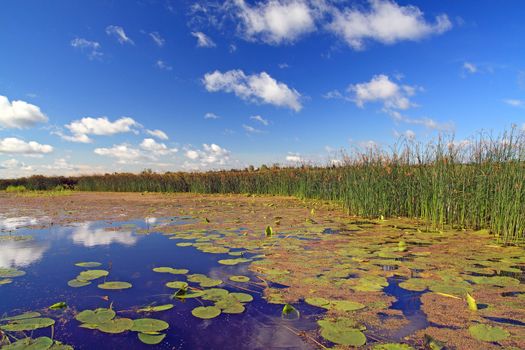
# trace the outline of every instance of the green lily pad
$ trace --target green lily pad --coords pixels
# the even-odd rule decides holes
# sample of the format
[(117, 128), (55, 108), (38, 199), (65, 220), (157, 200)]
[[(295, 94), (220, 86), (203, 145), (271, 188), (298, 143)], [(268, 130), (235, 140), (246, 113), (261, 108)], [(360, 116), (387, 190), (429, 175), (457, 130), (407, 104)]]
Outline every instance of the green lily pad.
[(236, 265), (241, 263), (250, 262), (251, 260), (252, 259), (242, 258), (238, 258), (234, 259), (223, 259), (218, 261), (219, 264), (227, 265), (231, 266)]
[(109, 321), (95, 325), (98, 330), (105, 333), (113, 334), (117, 334), (122, 333), (131, 329), (134, 325), (134, 321), (128, 318), (116, 318)]
[(11, 268), (0, 268), (0, 278), (8, 278), (17, 277), (25, 275), (25, 273), (24, 271)]
[(205, 280), (204, 280), (199, 283), (201, 287), (205, 288), (214, 287), (219, 285), (223, 283), (223, 281), (219, 279), (213, 279), (209, 278)]
[(183, 281), (174, 281), (166, 283), (166, 287), (174, 289), (182, 289), (188, 287), (188, 283)]
[(47, 337), (40, 337), (35, 339), (29, 338), (24, 338), (17, 341), (8, 345), (2, 346), (2, 350), (45, 350), (50, 349), (53, 344), (53, 340)]
[(221, 309), (217, 307), (213, 306), (199, 306), (201, 307), (197, 307), (192, 310), (192, 315), (198, 318), (205, 319), (211, 319), (216, 317), (220, 315), (221, 313)]
[(181, 274), (186, 274), (190, 271), (187, 269), (177, 269), (169, 267), (155, 267), (157, 268), (153, 268), (154, 273), (155, 272), (162, 273), (168, 273), (176, 275)]
[(509, 337), (510, 333), (504, 329), (483, 324), (478, 324), (469, 327), (469, 331), (472, 336), (476, 339), (487, 342), (495, 342), (503, 340)]
[(14, 332), (19, 331), (30, 331), (42, 328), (46, 328), (55, 324), (55, 320), (48, 318), (42, 318), (39, 317), (35, 318), (20, 319), (14, 320), (5, 325), (0, 326), (1, 330)]
[(91, 284), (91, 282), (87, 281), (80, 280), (76, 279), (75, 279), (68, 281), (67, 285), (74, 288), (78, 288), (86, 286)]
[(98, 285), (98, 288), (106, 290), (119, 290), (132, 288), (132, 284), (131, 284), (127, 282), (111, 281), (113, 282), (107, 282)]
[(138, 337), (141, 342), (148, 345), (156, 345), (162, 342), (166, 336), (166, 334), (156, 334), (138, 333)]
[(159, 312), (169, 310), (173, 308), (175, 306), (172, 304), (163, 304), (165, 305), (152, 306), (148, 306), (137, 310), (137, 312)]
[(321, 328), (321, 336), (327, 340), (332, 342), (336, 344), (359, 347), (366, 343), (366, 337), (361, 331), (354, 329), (345, 329), (333, 328), (330, 327), (326, 328)]
[(321, 297), (310, 297), (305, 299), (305, 302), (310, 305), (320, 307), (324, 307), (329, 306), (330, 302), (329, 300)]
[(9, 284), (13, 282), (13, 280), (8, 278), (4, 278), (6, 279), (0, 279), (0, 285), (4, 285)]
[(105, 270), (85, 270), (87, 271), (83, 271), (78, 275), (77, 279), (80, 280), (85, 281), (89, 281), (108, 276), (109, 272)]
[(229, 295), (229, 291), (224, 289), (218, 288), (212, 288), (204, 291), (204, 294), (201, 299), (213, 301), (218, 301)]
[(245, 303), (253, 301), (253, 296), (249, 294), (245, 293), (230, 293), (230, 297), (231, 296), (237, 300), (242, 303)]
[(197, 290), (191, 289), (188, 290), (184, 289), (180, 289), (175, 295), (176, 298), (183, 299), (196, 298), (200, 297), (204, 295), (204, 291)]
[(13, 316), (7, 317), (0, 319), (0, 321), (5, 321), (18, 320), (31, 318), (40, 317), (41, 315), (40, 313), (36, 312), (27, 312), (25, 313)]
[(143, 333), (154, 332), (158, 332), (169, 328), (169, 324), (166, 322), (161, 320), (149, 318), (144, 318), (140, 319), (133, 320), (133, 325), (131, 330)]
[(111, 309), (100, 308), (93, 310), (85, 310), (76, 315), (74, 318), (80, 322), (90, 324), (98, 324), (106, 322), (112, 320), (116, 315), (115, 311)]
[(362, 304), (357, 302), (342, 300), (333, 300), (329, 303), (334, 307), (330, 307), (336, 309), (334, 310), (345, 311), (352, 311), (359, 310), (365, 308), (365, 305)]
[[(194, 243), (185, 242), (182, 242), (175, 244), (180, 247), (186, 247), (194, 245), (192, 244)], [(179, 237), (172, 237), (176, 239)]]
[(80, 263), (76, 263), (75, 266), (87, 268), (92, 268), (101, 266), (102, 264), (98, 262), (78, 262)]
[(416, 291), (420, 292), (425, 290), (428, 288), (429, 282), (429, 281), (424, 279), (418, 278), (411, 278), (407, 280), (400, 283), (399, 282), (399, 287), (411, 291)]
[(250, 280), (250, 278), (246, 276), (238, 275), (234, 275), (236, 276), (231, 276), (228, 278), (232, 281), (237, 282), (249, 282)]
[[(244, 312), (245, 310), (245, 308), (243, 304), (239, 303), (236, 303), (224, 309), (221, 309), (222, 313), (229, 314), (239, 314)], [(217, 304), (216, 305), (217, 307)]]
[(62, 309), (67, 307), (67, 306), (66, 302), (58, 302), (54, 304), (50, 306), (49, 305), (49, 309), (54, 310)]

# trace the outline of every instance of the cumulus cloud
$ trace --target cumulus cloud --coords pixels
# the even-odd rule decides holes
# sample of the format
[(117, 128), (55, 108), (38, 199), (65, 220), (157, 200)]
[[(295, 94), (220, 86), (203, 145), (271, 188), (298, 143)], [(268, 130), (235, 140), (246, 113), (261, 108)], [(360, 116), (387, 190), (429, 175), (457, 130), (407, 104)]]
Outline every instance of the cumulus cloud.
[(82, 38), (75, 38), (70, 42), (71, 46), (82, 51), (82, 52), (86, 52), (90, 60), (91, 59), (97, 59), (102, 57), (103, 55), (104, 54), (100, 51), (101, 47), (100, 43)]
[(127, 144), (122, 144), (118, 145), (113, 145), (113, 147), (107, 148), (96, 148), (93, 153), (103, 156), (105, 156), (117, 159), (118, 163), (121, 164), (134, 163), (141, 159), (145, 158), (139, 149), (134, 148)]
[(158, 129), (152, 130), (147, 129), (146, 132), (148, 134), (161, 140), (168, 140), (168, 137), (166, 133), (161, 130)]
[(32, 171), (33, 169), (34, 168), (16, 159), (12, 158), (4, 161), (0, 163), (0, 169), (17, 170), (28, 171)]
[(120, 44), (130, 44), (134, 45), (134, 41), (126, 35), (126, 34), (123, 28), (119, 26), (114, 25), (110, 25), (106, 27), (106, 34), (118, 40)]
[(357, 8), (347, 8), (340, 10), (334, 7), (331, 10), (333, 16), (332, 20), (327, 26), (328, 30), (344, 39), (348, 45), (357, 50), (364, 49), (366, 41), (377, 41), (384, 44), (393, 44), (400, 41), (409, 40), (418, 40), (433, 35), (444, 33), (452, 28), (452, 24), (447, 15), (444, 14), (438, 15), (433, 23), (426, 20), (423, 13), (418, 7), (410, 5), (406, 6), (401, 6), (394, 2), (389, 0), (369, 0), (369, 9)]
[(262, 72), (258, 74), (247, 75), (241, 70), (231, 70), (223, 73), (217, 70), (213, 72), (204, 75), (203, 82), (207, 90), (211, 92), (226, 91), (224, 92), (233, 93), (240, 98), (245, 100), (270, 104), (280, 107), (286, 107), (300, 112), (302, 106), (300, 102), (301, 95), (294, 89), (289, 87), (285, 84), (277, 81), (266, 72)]
[(211, 38), (206, 35), (205, 33), (201, 32), (194, 32), (190, 33), (196, 38), (197, 38), (197, 45), (198, 47), (207, 48), (215, 47), (216, 45)]
[(404, 85), (400, 85), (392, 81), (388, 76), (382, 74), (380, 75), (376, 75), (368, 82), (348, 86), (348, 91), (352, 94), (352, 98), (358, 107), (363, 107), (368, 102), (381, 102), (386, 109), (400, 109), (404, 110), (409, 108), (413, 105), (409, 98), (411, 96), (415, 94), (416, 88), (412, 86)]
[(205, 114), (204, 119), (218, 119), (221, 117), (213, 113), (209, 112)]
[(13, 154), (32, 155), (36, 155), (36, 156), (50, 153), (53, 151), (53, 147), (49, 145), (41, 144), (34, 141), (27, 142), (23, 140), (12, 137), (0, 139), (0, 154)]
[(186, 149), (185, 157), (189, 159), (192, 163), (186, 165), (193, 166), (208, 167), (226, 165), (230, 160), (231, 153), (227, 149), (223, 148), (216, 144), (203, 144), (201, 149)]
[(89, 143), (93, 141), (88, 135), (110, 136), (118, 133), (135, 132), (134, 127), (138, 127), (140, 126), (134, 119), (127, 117), (122, 117), (113, 122), (109, 121), (107, 117), (91, 118), (93, 117), (87, 117), (74, 121), (64, 126), (73, 134), (71, 135), (65, 135), (58, 131), (57, 134), (67, 141), (83, 143)]
[(43, 114), (38, 106), (19, 100), (14, 100), (10, 102), (8, 98), (0, 95), (0, 127), (7, 128), (17, 128), (19, 129), (31, 127), (38, 123), (43, 123), (48, 121), (47, 115)]
[(169, 64), (162, 60), (157, 60), (155, 64), (155, 68), (156, 67), (162, 70), (170, 71), (172, 70), (172, 66), (169, 65)]
[(270, 125), (268, 120), (263, 118), (263, 117), (259, 115), (254, 115), (256, 116), (251, 116), (250, 119), (254, 120), (266, 126)]
[(305, 0), (272, 0), (265, 2), (261, 2), (254, 6), (250, 6), (243, 0), (234, 0), (232, 3), (235, 10), (235, 14), (239, 19), (241, 23), (240, 27), (241, 35), (250, 40), (255, 40), (259, 39), (264, 42), (272, 44), (291, 43), (295, 41), (304, 34), (314, 31), (316, 28), (314, 15), (314, 11)]
[(149, 35), (156, 45), (160, 47), (163, 47), (165, 43), (165, 39), (157, 32), (150, 32)]
[(147, 151), (149, 155), (154, 157), (159, 156), (161, 156), (171, 154), (178, 152), (179, 151), (175, 148), (169, 148), (163, 143), (159, 143), (154, 140), (155, 139), (149, 138), (145, 138), (141, 143), (139, 147), (145, 151)]
[(407, 124), (418, 125), (422, 126), (428, 129), (440, 131), (445, 131), (449, 132), (454, 130), (454, 125), (449, 122), (444, 123), (436, 121), (433, 119), (427, 117), (419, 118), (411, 118), (404, 115), (397, 111), (388, 111), (388, 113), (394, 120), (398, 122), (402, 122)]

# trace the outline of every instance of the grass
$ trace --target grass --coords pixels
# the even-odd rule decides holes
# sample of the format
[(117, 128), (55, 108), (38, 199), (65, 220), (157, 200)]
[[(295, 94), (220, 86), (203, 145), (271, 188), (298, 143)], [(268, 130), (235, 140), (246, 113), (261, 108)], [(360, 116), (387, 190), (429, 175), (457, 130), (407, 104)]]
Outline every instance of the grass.
[(442, 138), (427, 144), (404, 141), (390, 149), (372, 148), (344, 155), (340, 166), (309, 166), (281, 168), (277, 166), (268, 168), (190, 173), (183, 172), (159, 174), (147, 171), (140, 174), (120, 173), (67, 178), (38, 176), (12, 180), (0, 180), (0, 189), (22, 185), (31, 190), (44, 190), (58, 185), (83, 191), (231, 193), (243, 193), (273, 195), (288, 195), (304, 198), (329, 200), (341, 203), (350, 214), (366, 217), (406, 217), (426, 220), (430, 226), (438, 230), (450, 227), (458, 229), (488, 229), (495, 234), (502, 243), (523, 243), (525, 236), (525, 133), (513, 129), (497, 137), (483, 133), (468, 142), (456, 142)]

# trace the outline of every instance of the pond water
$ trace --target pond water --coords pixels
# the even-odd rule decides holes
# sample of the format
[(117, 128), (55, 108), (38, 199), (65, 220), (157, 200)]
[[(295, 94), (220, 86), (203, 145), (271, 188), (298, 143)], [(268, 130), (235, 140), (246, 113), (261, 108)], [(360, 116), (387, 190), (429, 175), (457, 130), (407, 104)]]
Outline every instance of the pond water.
[[(266, 303), (261, 294), (263, 287), (255, 283), (257, 279), (247, 268), (247, 264), (228, 266), (219, 264), (218, 260), (233, 257), (227, 254), (206, 254), (192, 247), (180, 247), (176, 245), (183, 240), (172, 239), (160, 233), (140, 234), (140, 230), (147, 230), (153, 222), (160, 222), (151, 218), (123, 223), (89, 222), (65, 226), (53, 226), (43, 229), (16, 229), (17, 225), (13, 220), (2, 228), (21, 238), (0, 241), (0, 268), (14, 268), (25, 271), (26, 275), (12, 278), (12, 283), (0, 286), (0, 318), (34, 310), (55, 320), (54, 338), (77, 349), (129, 349), (152, 348), (139, 340), (136, 332), (124, 332), (120, 334), (108, 334), (95, 330), (78, 327), (81, 323), (74, 317), (81, 310), (112, 307), (118, 316), (134, 319), (145, 317), (163, 320), (169, 323), (169, 329), (163, 332), (167, 335), (157, 348), (170, 349), (220, 349), (224, 348), (241, 349), (308, 349), (313, 347), (295, 333), (317, 329), (315, 315), (320, 313), (320, 309), (304, 304), (300, 306), (300, 317), (285, 317), (281, 315), (282, 305)], [(214, 279), (220, 279), (226, 283), (217, 286), (233, 292), (249, 293), (255, 299), (245, 305), (246, 311), (240, 314), (222, 314), (215, 318), (206, 320), (194, 317), (191, 312), (196, 307), (214, 304), (199, 298), (187, 299), (170, 298), (176, 290), (164, 286), (168, 282), (176, 280), (186, 281), (185, 276), (153, 272), (153, 268), (163, 266), (189, 270), (189, 274), (204, 274)], [(75, 266), (79, 262), (101, 262), (101, 266), (93, 268), (108, 270), (110, 275), (93, 281), (90, 285), (79, 288), (69, 287), (67, 283), (87, 268)], [(96, 286), (105, 281), (124, 281), (132, 284), (132, 288), (123, 290), (102, 290)], [(173, 303), (173, 308), (167, 311), (144, 314), (137, 313), (136, 308), (152, 305), (159, 305)], [(34, 338), (41, 336), (52, 336), (50, 327), (26, 333)], [(232, 275), (249, 276), (253, 283), (237, 283), (227, 280)], [(66, 302), (68, 308), (53, 311), (46, 308), (57, 302)], [(186, 218), (169, 218), (170, 225), (185, 222)], [(30, 240), (21, 239), (26, 235), (33, 236)], [(18, 225), (25, 224), (19, 220)]]

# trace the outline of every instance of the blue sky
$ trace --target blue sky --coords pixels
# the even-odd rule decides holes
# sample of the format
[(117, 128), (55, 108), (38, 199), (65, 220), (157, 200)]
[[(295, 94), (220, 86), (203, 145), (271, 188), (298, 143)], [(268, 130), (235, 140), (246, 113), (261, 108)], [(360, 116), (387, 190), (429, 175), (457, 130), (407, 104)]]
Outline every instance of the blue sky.
[(147, 167), (159, 171), (218, 169), (276, 163), (292, 165), (306, 160), (325, 164), (335, 159), (335, 151), (374, 144), (391, 145), (402, 136), (426, 142), (441, 133), (454, 133), (459, 141), (481, 130), (500, 132), (514, 124), (523, 129), (525, 106), (525, 28), (522, 18), (525, 7), (523, 1), (395, 1), (383, 0), (357, 1), (303, 0), (225, 1), (52, 1), (4, 0), (0, 15), (0, 178), (36, 174), (72, 174), (114, 171), (139, 171)]

